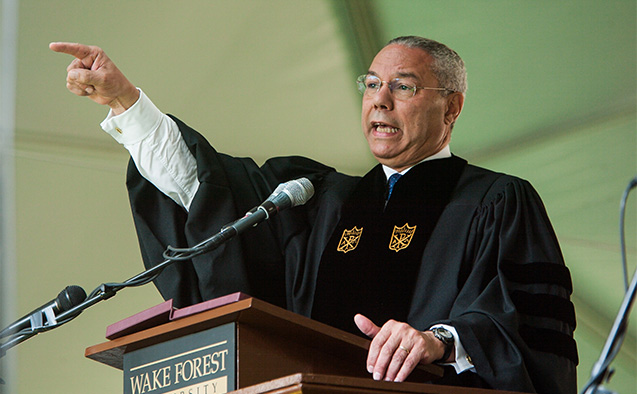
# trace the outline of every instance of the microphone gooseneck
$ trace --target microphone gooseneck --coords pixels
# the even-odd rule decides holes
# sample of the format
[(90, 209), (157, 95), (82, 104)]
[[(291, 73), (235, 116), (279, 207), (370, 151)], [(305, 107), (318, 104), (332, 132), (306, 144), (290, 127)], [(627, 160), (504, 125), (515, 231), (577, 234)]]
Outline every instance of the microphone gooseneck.
[(215, 249), (234, 236), (254, 226), (285, 209), (305, 204), (314, 195), (314, 187), (306, 177), (280, 184), (270, 196), (260, 205), (251, 210), (242, 218), (223, 227), (219, 233), (191, 248), (185, 249), (177, 249), (169, 246), (163, 254), (166, 260), (136, 275), (121, 283), (104, 283), (91, 292), (88, 297), (83, 289), (78, 286), (68, 286), (53, 300), (25, 316), (0, 332), (0, 338), (11, 337), (0, 345), (0, 359), (6, 354), (7, 350), (36, 335), (41, 332), (50, 330), (68, 322), (76, 317), (84, 310), (100, 301), (113, 297), (120, 290), (127, 287), (142, 286), (152, 281), (168, 266), (177, 261), (188, 260), (199, 255)]

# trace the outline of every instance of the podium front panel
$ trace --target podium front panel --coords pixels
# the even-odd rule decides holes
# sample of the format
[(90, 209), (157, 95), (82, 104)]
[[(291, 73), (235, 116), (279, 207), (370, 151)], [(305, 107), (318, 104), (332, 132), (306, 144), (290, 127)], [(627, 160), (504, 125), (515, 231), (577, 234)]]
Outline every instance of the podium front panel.
[(235, 389), (236, 375), (236, 323), (229, 323), (214, 328), (194, 333), (190, 335), (176, 338), (137, 350), (131, 351), (124, 354), (124, 394), (213, 393), (226, 393)]

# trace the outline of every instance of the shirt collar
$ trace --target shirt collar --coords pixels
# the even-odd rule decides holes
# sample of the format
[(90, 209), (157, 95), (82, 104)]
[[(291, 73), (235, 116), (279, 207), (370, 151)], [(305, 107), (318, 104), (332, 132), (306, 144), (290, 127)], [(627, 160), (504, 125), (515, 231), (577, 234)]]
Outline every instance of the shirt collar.
[[(445, 147), (436, 153), (424, 159), (418, 163), (416, 165), (426, 161), (452, 157), (449, 145), (446, 145)], [(382, 165), (384, 171), (387, 179), (392, 175), (399, 172), (385, 165)], [(413, 166), (400, 172), (401, 175), (403, 175), (409, 171)]]

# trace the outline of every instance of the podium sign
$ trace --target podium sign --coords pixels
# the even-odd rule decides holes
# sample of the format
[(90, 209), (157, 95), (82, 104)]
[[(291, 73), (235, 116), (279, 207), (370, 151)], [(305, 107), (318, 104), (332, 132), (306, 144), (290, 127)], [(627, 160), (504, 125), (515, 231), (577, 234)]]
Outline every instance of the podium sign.
[(181, 337), (147, 347), (124, 354), (124, 394), (169, 393), (226, 393), (235, 389), (236, 372), (235, 367), (236, 323), (230, 323), (193, 334), (187, 337)]

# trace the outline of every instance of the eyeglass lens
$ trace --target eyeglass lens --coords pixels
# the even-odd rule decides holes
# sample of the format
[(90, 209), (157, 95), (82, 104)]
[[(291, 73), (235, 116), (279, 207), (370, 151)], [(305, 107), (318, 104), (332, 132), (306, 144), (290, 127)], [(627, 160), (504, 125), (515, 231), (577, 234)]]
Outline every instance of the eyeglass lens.
[(372, 95), (379, 91), (383, 84), (387, 84), (390, 91), (395, 97), (405, 99), (411, 97), (415, 94), (416, 85), (400, 78), (395, 79), (391, 81), (381, 81), (378, 77), (371, 75), (362, 75), (357, 80), (358, 88), (361, 93)]

